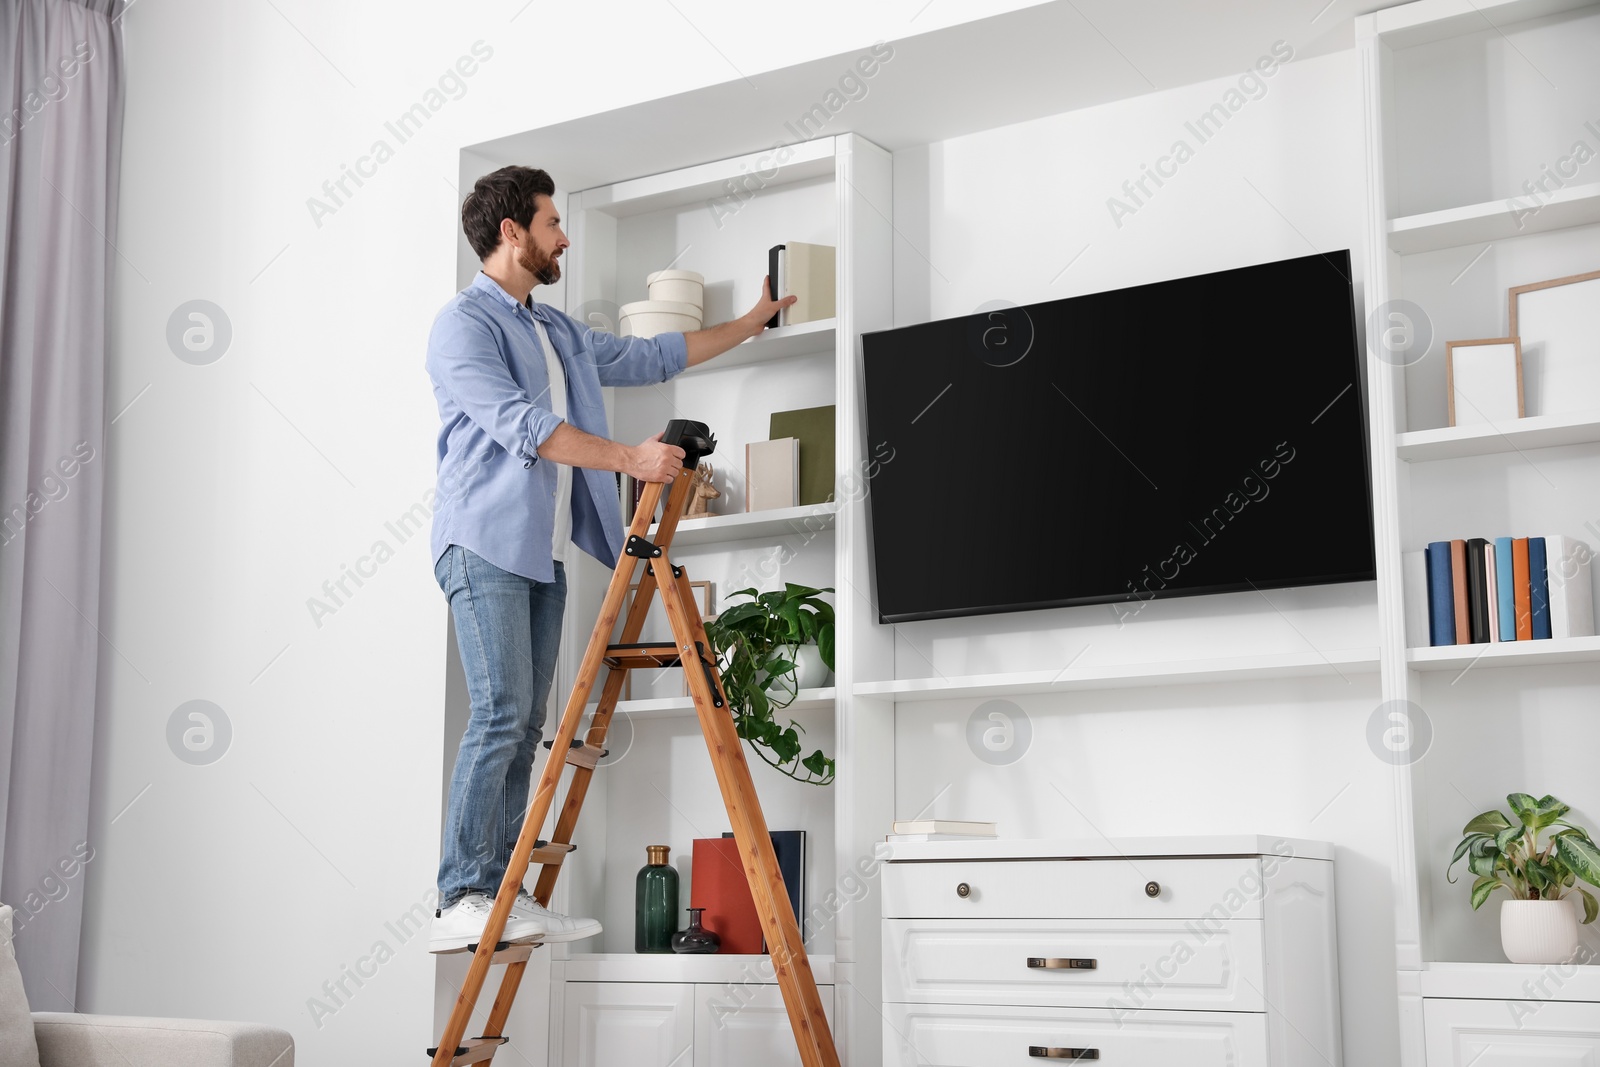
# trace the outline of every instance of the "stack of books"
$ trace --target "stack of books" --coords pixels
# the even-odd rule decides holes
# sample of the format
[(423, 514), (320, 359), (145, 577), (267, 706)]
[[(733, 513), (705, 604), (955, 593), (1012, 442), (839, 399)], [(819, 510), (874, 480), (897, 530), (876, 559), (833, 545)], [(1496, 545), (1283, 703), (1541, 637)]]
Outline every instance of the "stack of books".
[(1594, 634), (1593, 600), (1589, 565), (1594, 551), (1585, 542), (1561, 535), (1539, 537), (1468, 538), (1429, 543), (1424, 556), (1429, 642), (1433, 646), (1590, 636)]

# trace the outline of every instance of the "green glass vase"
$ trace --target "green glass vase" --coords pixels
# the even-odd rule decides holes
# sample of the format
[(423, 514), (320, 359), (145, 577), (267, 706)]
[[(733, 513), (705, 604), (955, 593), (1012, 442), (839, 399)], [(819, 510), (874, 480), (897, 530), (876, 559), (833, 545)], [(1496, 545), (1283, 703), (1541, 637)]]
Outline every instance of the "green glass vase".
[(679, 879), (677, 871), (668, 864), (669, 847), (664, 845), (647, 846), (647, 865), (639, 871), (636, 881), (635, 950), (639, 953), (671, 953), (672, 939), (678, 928), (679, 900)]

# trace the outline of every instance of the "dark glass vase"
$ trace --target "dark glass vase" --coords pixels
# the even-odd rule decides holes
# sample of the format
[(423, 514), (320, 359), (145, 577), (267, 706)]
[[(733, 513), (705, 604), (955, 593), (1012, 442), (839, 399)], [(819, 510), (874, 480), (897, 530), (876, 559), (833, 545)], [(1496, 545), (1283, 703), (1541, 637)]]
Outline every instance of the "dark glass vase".
[(648, 864), (638, 872), (636, 883), (636, 906), (635, 951), (639, 953), (667, 953), (673, 951), (672, 940), (678, 928), (679, 898), (679, 879), (677, 871), (667, 863), (668, 845), (647, 846)]
[(720, 937), (715, 933), (704, 928), (701, 919), (704, 909), (698, 908), (689, 908), (690, 924), (687, 929), (674, 935), (671, 940), (671, 948), (673, 952), (681, 954), (706, 954), (717, 953), (720, 948)]

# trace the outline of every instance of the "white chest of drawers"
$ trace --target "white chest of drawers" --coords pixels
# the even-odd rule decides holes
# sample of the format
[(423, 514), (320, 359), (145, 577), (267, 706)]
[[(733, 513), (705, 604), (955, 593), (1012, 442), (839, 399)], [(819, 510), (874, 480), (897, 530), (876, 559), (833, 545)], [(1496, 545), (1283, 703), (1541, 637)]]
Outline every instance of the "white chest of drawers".
[(885, 1067), (1002, 1067), (1053, 1059), (1102, 1060), (1131, 1067), (1341, 1067), (1332, 849), (1326, 843), (1256, 836), (1095, 841), (952, 841), (892, 844), (883, 870)]

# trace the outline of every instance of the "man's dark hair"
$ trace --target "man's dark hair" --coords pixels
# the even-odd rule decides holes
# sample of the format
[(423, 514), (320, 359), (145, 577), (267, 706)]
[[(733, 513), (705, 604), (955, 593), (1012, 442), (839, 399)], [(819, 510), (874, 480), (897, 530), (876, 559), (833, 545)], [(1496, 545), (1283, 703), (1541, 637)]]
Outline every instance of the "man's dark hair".
[(485, 260), (501, 243), (500, 224), (507, 217), (526, 229), (530, 225), (536, 210), (536, 196), (540, 194), (553, 197), (556, 188), (549, 175), (541, 169), (514, 165), (501, 168), (478, 179), (462, 206), (462, 223), (464, 234), (480, 260)]

